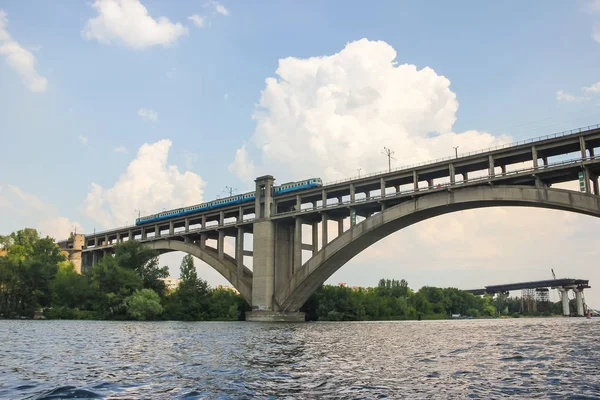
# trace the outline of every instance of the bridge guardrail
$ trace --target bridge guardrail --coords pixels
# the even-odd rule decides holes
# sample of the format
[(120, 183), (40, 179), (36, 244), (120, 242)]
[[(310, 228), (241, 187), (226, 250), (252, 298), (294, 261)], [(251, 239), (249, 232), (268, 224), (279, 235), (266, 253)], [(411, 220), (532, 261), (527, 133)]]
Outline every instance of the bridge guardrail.
[(547, 165), (508, 171), (504, 173), (483, 176), (469, 179), (465, 181), (456, 182), (453, 184), (449, 182), (442, 183), (431, 186), (421, 187), (417, 190), (413, 189), (391, 193), (384, 196), (378, 195), (367, 198), (355, 199), (354, 202), (348, 201), (323, 205), (316, 207), (310, 207), (299, 210), (289, 211), (275, 214), (275, 216), (282, 216), (299, 213), (310, 212), (362, 202), (382, 199), (386, 199), (433, 190), (442, 190), (451, 187), (458, 187), (467, 184), (485, 181), (498, 177), (503, 177), (525, 173), (545, 170), (553, 167), (562, 166), (570, 164), (579, 164), (589, 160), (600, 159), (600, 154), (593, 157), (576, 158), (553, 163)]
[[(499, 145), (496, 146), (464, 153), (459, 153), (458, 157), (465, 157), (518, 146), (543, 140), (566, 136), (576, 133), (584, 132), (592, 129), (596, 129), (600, 128), (600, 124), (588, 126), (538, 137)], [(360, 177), (345, 178), (340, 180), (327, 182), (322, 186), (328, 186), (346, 182), (366, 177), (374, 176), (411, 169), (418, 167), (456, 159), (457, 157), (450, 156), (399, 167), (391, 170), (382, 170), (365, 174)]]

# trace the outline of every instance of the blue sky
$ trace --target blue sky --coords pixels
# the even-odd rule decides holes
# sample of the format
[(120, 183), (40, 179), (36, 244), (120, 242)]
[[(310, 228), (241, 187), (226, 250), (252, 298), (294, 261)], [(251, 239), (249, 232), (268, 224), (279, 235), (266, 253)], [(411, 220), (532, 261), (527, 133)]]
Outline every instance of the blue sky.
[[(359, 1), (293, 2), (102, 0), (94, 2), (9, 0), (1, 3), (6, 22), (0, 22), (0, 55), (0, 141), (3, 150), (0, 164), (0, 234), (31, 226), (56, 236), (68, 233), (74, 223), (85, 231), (132, 223), (137, 208), (150, 213), (187, 202), (223, 196), (226, 184), (242, 190), (252, 186), (251, 173), (269, 172), (281, 182), (319, 173), (327, 180), (352, 175), (359, 166), (366, 172), (386, 168), (383, 156), (347, 150), (348, 141), (336, 143), (337, 134), (323, 134), (327, 145), (294, 149), (299, 160), (284, 160), (287, 144), (315, 126), (327, 127), (331, 119), (314, 120), (309, 128), (303, 120), (277, 114), (280, 106), (300, 99), (311, 108), (311, 119), (327, 107), (310, 87), (333, 87), (343, 92), (347, 82), (330, 73), (306, 75), (301, 66), (318, 65), (325, 70), (332, 65), (383, 92), (387, 83), (376, 83), (378, 73), (391, 73), (389, 87), (410, 87), (411, 96), (382, 95), (387, 107), (423, 97), (425, 104), (405, 112), (407, 120), (430, 120), (431, 104), (442, 98), (448, 104), (439, 106), (445, 116), (440, 123), (419, 125), (419, 129), (442, 131), (442, 140), (429, 142), (413, 135), (411, 122), (398, 122), (381, 129), (380, 140), (394, 144), (399, 165), (452, 154), (452, 145), (480, 147), (532, 137), (600, 122), (597, 90), (582, 90), (599, 82), (600, 44), (593, 35), (600, 20), (599, 2), (532, 1), (495, 3), (475, 1), (448, 2), (381, 1), (371, 6)], [(485, 256), (466, 262), (441, 257), (435, 260), (419, 260), (420, 268), (397, 267), (395, 259), (377, 257), (388, 247), (410, 239), (423, 249), (431, 249), (431, 227), (411, 228), (388, 239), (341, 270), (332, 280), (367, 285), (377, 282), (362, 272), (369, 263), (381, 265), (381, 276), (408, 277), (411, 285), (476, 286), (483, 278), (503, 282), (509, 278), (500, 269), (523, 270), (517, 261), (525, 248), (512, 251), (507, 235), (515, 225), (500, 226), (495, 234), (483, 232), (487, 215), (484, 211), (464, 217), (458, 215), (437, 222), (455, 224), (457, 231), (486, 236), (483, 246), (502, 244), (491, 253), (502, 261), (487, 262)], [(528, 218), (531, 223), (556, 219), (556, 227), (571, 224), (573, 232), (553, 238), (561, 245), (567, 243), (577, 255), (588, 243), (584, 238), (600, 224), (580, 216), (555, 218), (551, 211), (510, 211), (508, 215), (513, 222)], [(117, 22), (102, 14), (102, 5), (143, 6), (154, 23), (164, 16), (166, 31), (144, 25), (132, 14)], [(34, 91), (23, 73), (32, 67), (11, 64), (10, 55), (18, 54), (6, 43), (15, 43), (35, 60), (32, 70), (47, 83)], [(394, 73), (390, 62), (376, 69), (368, 67), (369, 60), (385, 60), (392, 48), (397, 63), (432, 68), (434, 73)], [(347, 137), (360, 142), (369, 126), (378, 127), (380, 123), (367, 118)], [(289, 85), (266, 86), (265, 79), (278, 77), (278, 67), (289, 78)], [(542, 262), (525, 277), (547, 279), (550, 267)], [(149, 145), (147, 158), (128, 170), (144, 143)], [(146, 168), (158, 154), (169, 157), (164, 167)], [(333, 166), (326, 164), (339, 149), (344, 156)], [(102, 17), (103, 27), (90, 30), (90, 21)], [(151, 179), (163, 175), (172, 184), (161, 186)], [(131, 188), (131, 199), (115, 194), (125, 187)], [(204, 20), (201, 28), (188, 18), (194, 14)], [(436, 243), (433, 252), (448, 254), (444, 246)], [(148, 110), (156, 119), (140, 117), (141, 109)], [(209, 271), (205, 271), (213, 283), (223, 283)], [(459, 134), (474, 130), (472, 141)], [(153, 146), (166, 138), (172, 146)], [(92, 191), (92, 183), (102, 188), (102, 195)], [(178, 262), (174, 257), (169, 264), (175, 273)], [(257, 104), (263, 103), (263, 114), (257, 115)], [(347, 57), (333, 57), (347, 48)], [(599, 254), (587, 251), (590, 262)], [(146, 182), (141, 190), (131, 182)], [(477, 263), (488, 266), (466, 270)], [(286, 66), (279, 60), (293, 57)], [(369, 41), (350, 46), (363, 38)], [(547, 263), (557, 257), (547, 255)]]

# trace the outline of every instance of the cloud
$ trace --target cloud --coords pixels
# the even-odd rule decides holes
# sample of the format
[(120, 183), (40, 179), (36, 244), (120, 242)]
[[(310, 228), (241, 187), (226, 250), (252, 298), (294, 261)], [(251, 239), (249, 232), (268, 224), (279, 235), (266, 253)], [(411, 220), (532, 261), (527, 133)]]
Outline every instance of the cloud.
[(88, 141), (88, 138), (82, 135), (81, 134), (78, 138), (78, 140), (79, 140), (81, 144), (86, 145), (87, 145)]
[(195, 14), (187, 18), (192, 21), (196, 27), (201, 28), (205, 27), (205, 18), (197, 14)]
[[(395, 151), (394, 167), (452, 155), (454, 146), (460, 146), (461, 152), (485, 148), (509, 141), (509, 137), (496, 137), (484, 132), (471, 131), (460, 133), (452, 132), (458, 106), (456, 95), (449, 89), (450, 81), (428, 67), (418, 69), (415, 65), (395, 63), (396, 51), (386, 42), (362, 40), (348, 43), (342, 51), (333, 55), (303, 59), (291, 57), (279, 60), (276, 77), (268, 77), (253, 118), (258, 122), (251, 142), (260, 153), (259, 174), (277, 172), (276, 178), (284, 181), (312, 176), (320, 176), (328, 181), (355, 175), (358, 165), (367, 173), (387, 169), (387, 158), (380, 154), (385, 146)], [(241, 164), (253, 162), (247, 158), (246, 148), (241, 148), (236, 154), (232, 168), (243, 179), (247, 179), (246, 171), (252, 168)], [(431, 132), (437, 132), (438, 136), (432, 137)]]
[(150, 109), (140, 108), (137, 114), (143, 119), (149, 120), (154, 122), (158, 120), (158, 113)]
[(558, 90), (556, 93), (556, 100), (560, 101), (573, 102), (581, 102), (589, 99), (587, 97), (577, 96), (567, 93), (563, 92), (563, 90)]
[(180, 23), (172, 23), (166, 16), (155, 19), (149, 15), (145, 6), (138, 0), (96, 0), (92, 5), (98, 13), (96, 17), (88, 20), (82, 34), (88, 40), (95, 39), (102, 43), (107, 44), (118, 42), (132, 48), (142, 49), (157, 45), (168, 46), (173, 44), (183, 35), (188, 34), (188, 29)]
[(214, 8), (215, 12), (216, 12), (222, 15), (227, 16), (229, 15), (229, 11), (221, 4), (215, 1), (213, 1), (208, 4), (211, 4)]
[[(84, 232), (80, 223), (71, 221), (68, 218), (59, 216), (58, 211), (54, 205), (44, 202), (35, 195), (26, 192), (14, 185), (6, 184), (6, 197), (0, 197), (0, 204), (4, 198), (4, 206), (0, 212), (0, 220), (6, 221), (10, 217), (18, 216), (21, 221), (28, 221), (18, 229), (21, 229), (26, 226), (32, 226), (39, 230), (44, 236), (48, 235), (58, 240), (66, 238), (76, 225), (78, 232)], [(6, 215), (2, 215), (5, 211)]]
[(590, 86), (582, 88), (583, 91), (587, 93), (599, 93), (600, 91), (600, 82), (598, 82)]
[(176, 166), (168, 164), (168, 153), (172, 144), (170, 140), (165, 139), (151, 144), (145, 144), (140, 147), (136, 157), (129, 165), (126, 171), (110, 189), (104, 189), (96, 183), (92, 183), (84, 203), (85, 214), (105, 228), (112, 228), (133, 223), (135, 216), (134, 210), (141, 210), (143, 216), (161, 211), (162, 208), (171, 209), (202, 202), (204, 182), (200, 176), (188, 171), (181, 173)]
[(126, 147), (124, 146), (119, 146), (115, 148), (114, 147), (113, 152), (122, 153), (126, 153)]
[(237, 150), (234, 161), (228, 166), (228, 170), (234, 173), (244, 182), (250, 185), (256, 176), (255, 173), (255, 169), (253, 161), (249, 160), (247, 152), (245, 146), (243, 146)]
[(36, 60), (32, 53), (24, 48), (17, 42), (12, 39), (6, 28), (8, 21), (7, 14), (4, 10), (0, 9), (0, 55), (4, 55), (6, 59), (6, 63), (20, 75), (21, 79), (30, 91), (37, 93), (44, 92), (47, 88), (47, 79), (39, 75), (35, 68), (35, 64)]

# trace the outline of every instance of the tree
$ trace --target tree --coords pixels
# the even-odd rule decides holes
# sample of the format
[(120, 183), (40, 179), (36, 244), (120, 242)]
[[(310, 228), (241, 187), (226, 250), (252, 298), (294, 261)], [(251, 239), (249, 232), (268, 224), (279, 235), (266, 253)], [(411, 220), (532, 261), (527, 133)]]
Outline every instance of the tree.
[(193, 256), (187, 254), (182, 260), (180, 267), (180, 273), (181, 281), (176, 291), (170, 295), (166, 303), (166, 313), (169, 318), (187, 320), (204, 320), (208, 318), (208, 301), (207, 297), (209, 289), (207, 282), (198, 277), (194, 264)]
[(142, 280), (144, 288), (152, 289), (161, 296), (165, 295), (166, 287), (161, 278), (165, 278), (169, 276), (168, 267), (159, 267), (158, 252), (137, 241), (127, 241), (117, 246), (115, 250), (115, 257), (118, 263), (121, 267), (133, 270), (139, 275)]
[(142, 290), (137, 290), (130, 296), (126, 298), (124, 303), (127, 311), (127, 315), (132, 318), (138, 320), (145, 320), (154, 319), (160, 315), (163, 311), (163, 308), (160, 303), (160, 298), (157, 293), (150, 289), (140, 289)]

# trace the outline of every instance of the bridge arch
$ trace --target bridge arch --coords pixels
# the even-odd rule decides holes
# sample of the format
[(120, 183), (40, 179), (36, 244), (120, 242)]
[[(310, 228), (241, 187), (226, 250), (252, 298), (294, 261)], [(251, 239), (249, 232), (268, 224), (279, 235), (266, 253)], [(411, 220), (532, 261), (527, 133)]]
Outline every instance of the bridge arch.
[(211, 247), (207, 246), (203, 249), (193, 243), (188, 243), (176, 240), (162, 239), (145, 244), (149, 247), (163, 254), (175, 251), (180, 251), (191, 255), (206, 263), (218, 272), (239, 291), (240, 295), (250, 304), (252, 299), (252, 271), (245, 267), (241, 267), (242, 276), (239, 276), (237, 263), (234, 258), (224, 253), (223, 259), (219, 259), (219, 255), (217, 250)]
[(560, 189), (540, 188), (525, 186), (478, 186), (472, 187), (456, 188), (415, 197), (411, 200), (386, 209), (354, 226), (326, 245), (303, 265), (298, 270), (285, 285), (279, 288), (275, 294), (275, 301), (282, 311), (297, 311), (317, 288), (321, 285), (334, 273), (351, 259), (371, 245), (397, 231), (421, 221), (448, 213), (471, 209), (501, 206), (525, 206), (568, 211), (592, 216), (600, 217), (600, 196)]

